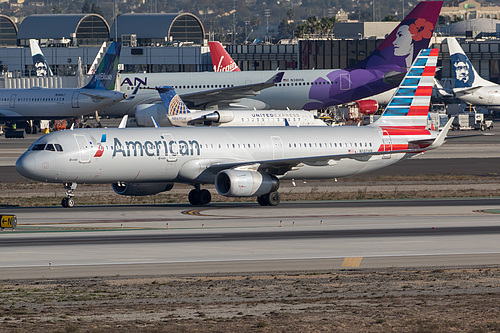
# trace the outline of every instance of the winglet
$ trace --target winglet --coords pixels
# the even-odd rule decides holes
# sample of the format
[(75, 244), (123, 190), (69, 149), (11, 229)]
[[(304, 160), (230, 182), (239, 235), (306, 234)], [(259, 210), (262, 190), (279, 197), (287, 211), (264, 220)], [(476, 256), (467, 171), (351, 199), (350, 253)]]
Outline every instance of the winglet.
[(128, 115), (124, 115), (118, 127), (119, 128), (126, 128), (128, 117)]
[(161, 87), (156, 87), (156, 89), (160, 95), (162, 101), (167, 111), (167, 115), (169, 116), (181, 114), (185, 114), (190, 113), (190, 111), (182, 100), (175, 91), (173, 87), (169, 86), (165, 86)]
[(268, 80), (269, 83), (271, 83), (271, 82), (275, 84), (279, 83), (281, 82), (284, 75), (284, 72), (278, 72), (278, 73), (273, 76), (273, 77)]
[(447, 123), (433, 142), (429, 147), (428, 149), (435, 149), (439, 147), (443, 144), (446, 137), (450, 129), (454, 119), (454, 117), (451, 117), (448, 121)]

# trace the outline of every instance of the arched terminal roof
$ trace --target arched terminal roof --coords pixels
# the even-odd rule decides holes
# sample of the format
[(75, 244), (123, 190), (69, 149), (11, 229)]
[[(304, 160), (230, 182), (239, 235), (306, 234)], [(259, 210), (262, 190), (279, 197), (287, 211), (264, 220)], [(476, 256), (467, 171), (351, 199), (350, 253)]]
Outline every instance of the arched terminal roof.
[(18, 29), (15, 23), (10, 17), (0, 14), (0, 45), (5, 46), (17, 46), (17, 35)]
[[(136, 34), (138, 44), (142, 46), (160, 44), (165, 44), (165, 41), (170, 42), (191, 42), (195, 44), (202, 45), (205, 33), (204, 27), (200, 19), (194, 15), (189, 13), (173, 14), (169, 13), (137, 14), (125, 14), (118, 16), (117, 20), (118, 32), (117, 38), (121, 40), (122, 36)], [(110, 37), (115, 38), (115, 25), (113, 24), (111, 28)]]
[(20, 25), (17, 37), (20, 45), (29, 45), (29, 39), (37, 39), (42, 41), (51, 40), (59, 40), (63, 38), (71, 38), (72, 46), (95, 45), (101, 45), (103, 41), (109, 40), (109, 26), (103, 17), (97, 14), (41, 14), (39, 15), (32, 15), (25, 18)]

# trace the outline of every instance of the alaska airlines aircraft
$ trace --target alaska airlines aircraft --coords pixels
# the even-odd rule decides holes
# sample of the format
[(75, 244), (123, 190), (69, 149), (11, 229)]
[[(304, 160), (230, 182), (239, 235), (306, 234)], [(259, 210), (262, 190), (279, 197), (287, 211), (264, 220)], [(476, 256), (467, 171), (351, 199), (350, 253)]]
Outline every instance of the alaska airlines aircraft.
[[(260, 84), (270, 79), (273, 71), (257, 71), (188, 73), (120, 74), (122, 92), (132, 91), (139, 83), (145, 88), (154, 88), (158, 86), (172, 85), (190, 108), (197, 109), (297, 109), (314, 110), (351, 102), (372, 96), (397, 87), (409, 67), (421, 49), (427, 48), (442, 5), (442, 1), (421, 1), (391, 33), (380, 46), (363, 61), (356, 65), (343, 70), (285, 70), (281, 82), (259, 91)], [(137, 104), (146, 104), (159, 100), (155, 92), (148, 89), (141, 89), (133, 102), (125, 101), (109, 108), (102, 114), (111, 115), (133, 115)]]
[(37, 140), (16, 162), (16, 169), (22, 175), (30, 179), (47, 182), (59, 182), (65, 184), (67, 197), (62, 200), (62, 206), (70, 207), (74, 206), (73, 193), (77, 183), (110, 183), (117, 194), (130, 196), (150, 195), (170, 190), (175, 182), (191, 184), (195, 187), (189, 194), (189, 202), (194, 205), (208, 204), (211, 200), (210, 191), (201, 188), (201, 184), (213, 184), (222, 196), (245, 197), (256, 196), (259, 204), (265, 206), (274, 206), (280, 203), (279, 182), (283, 179), (327, 179), (364, 173), (387, 166), (427, 150), (438, 148), (443, 143), (453, 119), (449, 121), (442, 132), (428, 131), (426, 127), (438, 51), (427, 49), (421, 51), (392, 100), (380, 118), (372, 125), (357, 127), (346, 126), (338, 127), (243, 127), (149, 128), (79, 129), (50, 133)]
[(38, 42), (39, 41), (35, 39), (31, 39), (29, 40), (30, 44), (30, 48), (33, 61), (34, 67), (36, 71), (36, 76), (38, 77), (53, 76), (53, 74), (48, 63), (47, 62), (39, 46)]
[(447, 38), (447, 43), (448, 43), (454, 81), (455, 83), (455, 88), (452, 88), (456, 98), (473, 105), (482, 106), (492, 110), (500, 110), (500, 85), (486, 80), (480, 77), (474, 68), (466, 55), (455, 38)]
[(193, 111), (188, 108), (171, 86), (156, 88), (162, 100), (162, 104), (141, 104), (136, 107), (135, 117), (137, 125), (150, 127), (155, 126), (167, 127), (172, 126), (283, 126), (326, 126), (326, 123), (309, 111), (299, 110), (243, 110)]
[(119, 53), (120, 55), (121, 45), (113, 43), (110, 46), (97, 71), (91, 78), (88, 84), (82, 88), (61, 88), (57, 89), (36, 87), (28, 89), (0, 89), (0, 119), (4, 121), (30, 120), (41, 119), (60, 119), (79, 116), (93, 113), (125, 99), (127, 95), (124, 92), (114, 91), (117, 72)]

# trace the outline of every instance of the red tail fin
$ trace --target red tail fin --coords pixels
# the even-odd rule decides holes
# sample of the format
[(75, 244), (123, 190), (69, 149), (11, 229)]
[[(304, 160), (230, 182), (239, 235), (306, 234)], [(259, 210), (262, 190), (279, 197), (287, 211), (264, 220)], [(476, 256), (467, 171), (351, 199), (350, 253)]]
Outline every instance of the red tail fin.
[(241, 71), (237, 65), (229, 55), (224, 48), (220, 42), (208, 42), (209, 46), (213, 65), (214, 72), (224, 72)]

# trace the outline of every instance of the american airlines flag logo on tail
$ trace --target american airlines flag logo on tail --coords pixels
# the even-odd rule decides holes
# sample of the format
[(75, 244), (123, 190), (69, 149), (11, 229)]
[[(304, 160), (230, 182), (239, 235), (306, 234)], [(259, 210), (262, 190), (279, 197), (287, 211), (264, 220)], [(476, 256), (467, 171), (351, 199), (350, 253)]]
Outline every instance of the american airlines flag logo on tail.
[(385, 111), (383, 117), (388, 116), (382, 124), (397, 126), (416, 126), (424, 128), (427, 122), (427, 118), (432, 90), (434, 82), (433, 80), (437, 63), (438, 49), (425, 49), (420, 52)]

